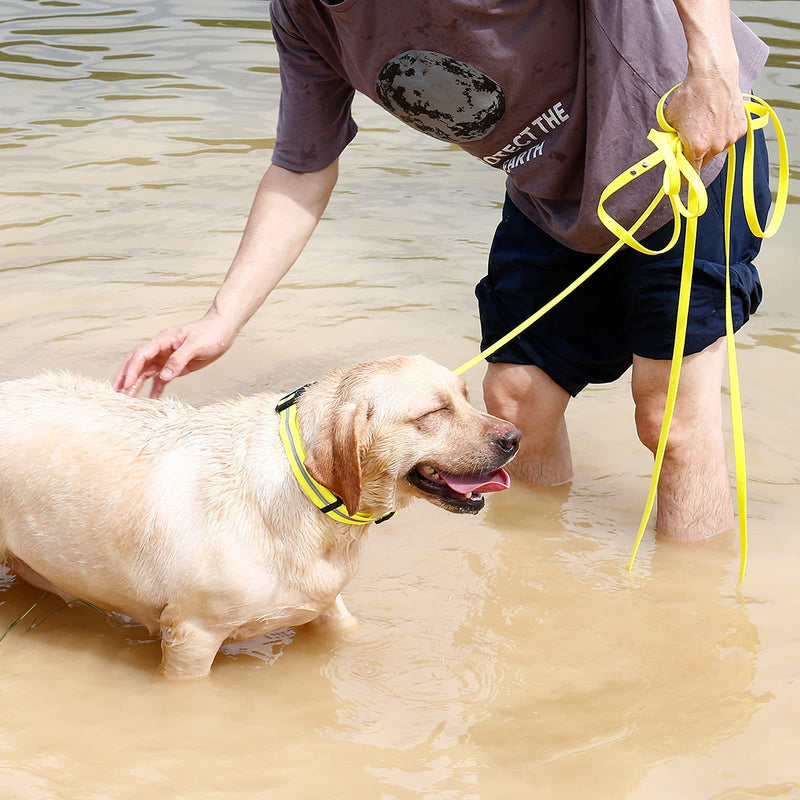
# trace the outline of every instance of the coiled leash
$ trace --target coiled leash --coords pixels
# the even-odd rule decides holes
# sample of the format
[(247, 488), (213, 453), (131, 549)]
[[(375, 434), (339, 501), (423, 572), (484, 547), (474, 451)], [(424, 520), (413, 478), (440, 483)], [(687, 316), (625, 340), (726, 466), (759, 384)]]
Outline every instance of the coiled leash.
[[(676, 131), (665, 119), (663, 106), (676, 85), (660, 99), (655, 113), (661, 130), (651, 130), (647, 138), (657, 147), (653, 153), (630, 167), (611, 182), (602, 193), (598, 205), (598, 218), (617, 238), (617, 242), (581, 275), (550, 301), (492, 345), (454, 370), (458, 376), (475, 366), (516, 337), (576, 289), (626, 245), (644, 254), (659, 255), (671, 249), (680, 237), (682, 217), (687, 221), (682, 264), (675, 337), (665, 408), (648, 496), (628, 567), (630, 573), (653, 508), (676, 401), (686, 335), (698, 220), (707, 208), (707, 194), (701, 178), (684, 155), (682, 145)], [(786, 138), (777, 115), (767, 103), (754, 95), (744, 94), (747, 121), (742, 180), (743, 205), (748, 225), (754, 234), (762, 238), (772, 237), (781, 225), (787, 201), (789, 171)], [(743, 580), (747, 559), (747, 521), (746, 468), (740, 392), (734, 340), (730, 282), (730, 229), (736, 159), (735, 145), (728, 147), (728, 162), (724, 217), (726, 273), (726, 299), (725, 320), (741, 552), (739, 578)], [(754, 131), (765, 127), (771, 120), (775, 128), (779, 155), (778, 184), (772, 217), (766, 228), (762, 229), (756, 212), (754, 189)], [(606, 212), (604, 204), (616, 192), (661, 163), (665, 165), (662, 186), (644, 213), (627, 230)], [(674, 225), (671, 239), (661, 250), (650, 250), (634, 239), (634, 235), (654, 211), (664, 197), (668, 196), (673, 212)], [(680, 199), (680, 192), (683, 179), (688, 183), (687, 204)]]

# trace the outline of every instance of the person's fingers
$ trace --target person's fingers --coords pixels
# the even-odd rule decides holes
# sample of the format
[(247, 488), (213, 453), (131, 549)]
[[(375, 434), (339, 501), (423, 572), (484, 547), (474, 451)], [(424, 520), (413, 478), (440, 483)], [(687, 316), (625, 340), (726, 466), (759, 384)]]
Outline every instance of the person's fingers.
[(141, 389), (145, 379), (143, 377), (139, 377), (125, 390), (125, 394), (130, 397), (136, 397)]
[(161, 332), (149, 342), (133, 351), (128, 357), (116, 377), (113, 386), (119, 391), (123, 391), (132, 396), (136, 395), (141, 388), (143, 382), (160, 371), (164, 363), (172, 352), (182, 344), (185, 337), (181, 329), (169, 329)]
[(180, 346), (173, 352), (160, 369), (154, 371), (153, 383), (150, 398), (159, 398), (167, 384), (172, 380), (202, 367), (210, 361), (204, 359), (203, 355), (206, 349), (203, 344), (192, 341), (190, 336), (187, 336)]
[(148, 343), (138, 348), (129, 355), (114, 380), (114, 389), (135, 397), (148, 379), (153, 378), (150, 397), (159, 398), (168, 383), (175, 378), (202, 367), (218, 358), (230, 345), (223, 336), (207, 331), (208, 325), (204, 321), (163, 330)]
[(116, 375), (113, 381), (113, 387), (115, 391), (119, 391), (123, 388), (128, 366), (132, 357), (130, 354), (125, 360), (122, 366)]
[(681, 136), (681, 143), (684, 155), (696, 170), (697, 169), (702, 160), (693, 147), (691, 141)]
[(125, 368), (120, 384), (119, 390), (135, 396), (139, 389), (136, 385), (140, 380), (140, 376), (144, 367), (144, 359), (138, 349), (129, 356)]
[(145, 367), (138, 373), (128, 387), (124, 389), (125, 393), (129, 396), (133, 397), (137, 396), (142, 387), (147, 380), (155, 375), (159, 372), (159, 365)]
[(167, 385), (168, 381), (162, 380), (157, 374), (153, 379), (150, 394), (150, 399), (158, 399), (162, 394)]
[(158, 380), (165, 384), (174, 378), (180, 376), (184, 371), (187, 365), (196, 355), (196, 348), (189, 347), (188, 343), (184, 343), (174, 351), (161, 368), (158, 374)]
[(156, 343), (156, 339), (137, 349), (129, 356), (121, 386), (124, 391), (128, 392), (139, 379), (145, 369), (145, 365), (150, 361), (157, 356), (160, 351), (160, 347)]

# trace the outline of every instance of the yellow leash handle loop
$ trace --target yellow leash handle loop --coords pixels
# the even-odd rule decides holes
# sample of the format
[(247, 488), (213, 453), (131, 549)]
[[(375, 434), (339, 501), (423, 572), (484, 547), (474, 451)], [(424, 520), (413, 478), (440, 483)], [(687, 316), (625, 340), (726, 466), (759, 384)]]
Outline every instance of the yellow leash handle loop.
[[(683, 154), (682, 144), (675, 130), (665, 119), (664, 110), (665, 102), (677, 85), (660, 99), (655, 113), (663, 130), (651, 130), (647, 137), (656, 147), (656, 151), (612, 180), (601, 194), (598, 206), (598, 217), (604, 226), (629, 247), (647, 255), (659, 255), (671, 250), (680, 236), (681, 226), (680, 217), (688, 219), (702, 215), (707, 207), (707, 195), (705, 187), (700, 177)], [(660, 163), (664, 164), (662, 187), (644, 213), (630, 229), (626, 229), (606, 211), (605, 204), (611, 196)], [(648, 249), (632, 236), (650, 215), (666, 194), (673, 209), (673, 233), (671, 239), (663, 248), (656, 250)], [(690, 207), (684, 206), (680, 193), (684, 181), (688, 183), (690, 196), (694, 195), (694, 202), (690, 201)]]
[[(785, 134), (777, 115), (770, 105), (760, 98), (750, 94), (744, 95), (748, 121), (748, 128), (746, 136), (746, 144), (743, 161), (743, 198), (745, 214), (751, 231), (760, 238), (772, 238), (782, 223), (788, 199), (789, 167), (788, 148)], [(771, 121), (775, 130), (779, 156), (778, 161), (778, 183), (771, 220), (765, 229), (761, 228), (755, 208), (754, 175), (754, 148), (753, 132), (766, 126)]]

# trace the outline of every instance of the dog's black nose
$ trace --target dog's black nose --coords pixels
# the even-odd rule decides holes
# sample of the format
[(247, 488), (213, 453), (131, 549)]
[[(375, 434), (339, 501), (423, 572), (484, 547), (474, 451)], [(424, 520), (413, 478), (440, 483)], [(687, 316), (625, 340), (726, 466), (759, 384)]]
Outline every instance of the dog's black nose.
[(515, 453), (518, 449), (522, 433), (517, 427), (512, 427), (498, 434), (496, 442), (499, 447), (503, 452), (511, 454)]

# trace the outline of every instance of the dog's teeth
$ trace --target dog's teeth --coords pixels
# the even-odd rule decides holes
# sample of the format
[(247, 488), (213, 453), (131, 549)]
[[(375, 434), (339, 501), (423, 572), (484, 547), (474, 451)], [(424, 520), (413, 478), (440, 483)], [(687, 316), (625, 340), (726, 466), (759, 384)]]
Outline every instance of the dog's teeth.
[(420, 467), (420, 471), (427, 475), (434, 476), (438, 476), (438, 475), (434, 468), (428, 465), (423, 465), (425, 466)]

